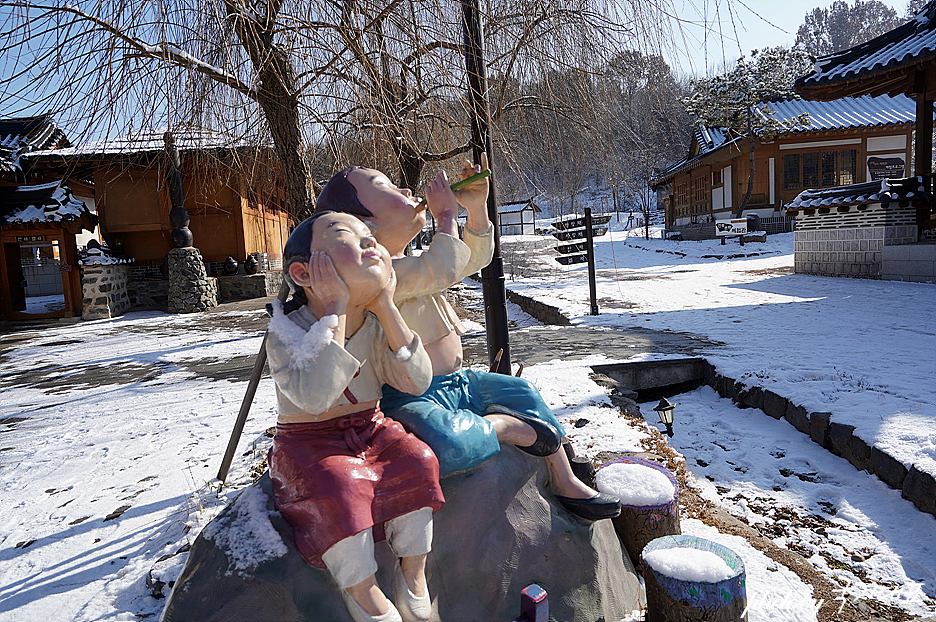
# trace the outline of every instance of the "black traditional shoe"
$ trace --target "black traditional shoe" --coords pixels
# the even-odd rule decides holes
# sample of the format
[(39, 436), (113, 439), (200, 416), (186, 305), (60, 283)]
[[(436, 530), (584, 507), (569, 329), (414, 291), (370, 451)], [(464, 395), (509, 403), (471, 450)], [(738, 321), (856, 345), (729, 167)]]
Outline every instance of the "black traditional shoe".
[(621, 512), (621, 502), (615, 497), (599, 492), (596, 496), (586, 499), (579, 499), (555, 495), (560, 504), (568, 511), (584, 519), (592, 521), (614, 518), (618, 516)]
[(499, 414), (507, 415), (515, 418), (530, 426), (536, 432), (537, 440), (531, 445), (526, 447), (516, 446), (521, 450), (533, 456), (542, 457), (550, 456), (558, 451), (561, 445), (561, 437), (557, 429), (550, 423), (537, 418), (493, 403), (484, 410), (484, 415)]

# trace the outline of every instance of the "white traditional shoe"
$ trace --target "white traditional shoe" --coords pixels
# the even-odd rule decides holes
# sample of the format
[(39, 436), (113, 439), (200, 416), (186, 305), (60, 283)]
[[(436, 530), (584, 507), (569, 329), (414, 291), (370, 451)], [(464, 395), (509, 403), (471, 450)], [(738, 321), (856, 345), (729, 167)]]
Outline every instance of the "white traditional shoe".
[(393, 603), (388, 601), (389, 609), (385, 614), (375, 616), (368, 614), (352, 596), (344, 589), (340, 589), (339, 591), (354, 622), (403, 622), (400, 613), (396, 608)]
[(397, 563), (393, 583), (394, 603), (402, 616), (403, 622), (425, 622), (430, 618), (432, 605), (428, 590), (424, 596), (418, 597), (411, 592), (402, 573), (401, 567)]

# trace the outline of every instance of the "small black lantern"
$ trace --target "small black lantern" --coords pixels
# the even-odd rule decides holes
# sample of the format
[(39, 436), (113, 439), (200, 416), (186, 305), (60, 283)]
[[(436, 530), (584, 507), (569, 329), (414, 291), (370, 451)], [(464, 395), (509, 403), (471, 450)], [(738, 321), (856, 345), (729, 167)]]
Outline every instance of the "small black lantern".
[(667, 434), (670, 438), (674, 435), (672, 427), (674, 416), (674, 412), (675, 406), (664, 397), (662, 397), (658, 405), (653, 410), (657, 412), (661, 422), (666, 426)]

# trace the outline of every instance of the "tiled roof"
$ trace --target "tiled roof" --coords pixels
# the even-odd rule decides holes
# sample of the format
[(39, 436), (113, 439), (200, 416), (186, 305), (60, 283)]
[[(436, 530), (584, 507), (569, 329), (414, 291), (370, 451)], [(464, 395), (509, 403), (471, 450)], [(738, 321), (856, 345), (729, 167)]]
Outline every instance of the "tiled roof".
[(930, 2), (910, 21), (869, 41), (849, 49), (819, 58), (813, 73), (798, 79), (795, 84), (795, 89), (803, 94), (824, 87), (887, 71), (918, 64), (922, 62), (932, 62), (936, 55), (936, 2)]
[[(872, 97), (867, 95), (855, 98), (844, 98), (828, 102), (800, 100), (791, 100), (768, 102), (775, 113), (774, 118), (778, 120), (790, 119), (804, 112), (809, 113), (811, 124), (794, 131), (794, 133), (805, 133), (832, 130), (841, 130), (915, 122), (915, 101), (905, 95)], [(692, 168), (700, 163), (704, 157), (741, 138), (731, 139), (724, 128), (698, 127), (693, 135), (699, 147), (699, 154), (681, 159), (660, 172), (651, 179), (651, 185), (658, 185), (667, 181), (679, 173)]]
[(26, 152), (49, 149), (59, 146), (70, 146), (64, 134), (48, 114), (38, 116), (0, 119), (0, 174), (14, 172), (18, 167), (17, 158)]
[(880, 203), (886, 207), (890, 202), (915, 199), (932, 200), (925, 188), (921, 177), (912, 177), (908, 178), (887, 179), (850, 185), (819, 189), (804, 190), (790, 203), (786, 205), (787, 209), (815, 208)]
[[(75, 156), (98, 157), (162, 152), (165, 148), (164, 135), (167, 129), (160, 129), (152, 131), (140, 132), (105, 140), (87, 143), (75, 147), (30, 153), (26, 158), (30, 160), (58, 157), (66, 158)], [(220, 149), (227, 149), (252, 146), (256, 143), (241, 138), (231, 137), (210, 130), (190, 129), (172, 129), (173, 140), (177, 150), (181, 152), (186, 151)]]
[(675, 162), (652, 177), (650, 181), (651, 186), (666, 182), (682, 171), (690, 169), (700, 163), (705, 156), (727, 145), (740, 139), (741, 137), (730, 138), (726, 128), (720, 127), (707, 127), (699, 124), (694, 131), (694, 141), (699, 147), (699, 153), (693, 156), (687, 156)]
[(60, 181), (38, 185), (11, 187), (0, 187), (0, 225), (60, 222), (73, 222), (85, 215), (90, 215), (96, 222), (96, 217), (87, 208), (84, 203), (73, 197), (71, 190)]
[(866, 95), (855, 98), (846, 98), (825, 102), (802, 100), (794, 100), (771, 102), (770, 106), (777, 112), (775, 118), (781, 119), (792, 118), (804, 112), (808, 113), (811, 124), (796, 131), (802, 132), (870, 127), (894, 124), (914, 123), (916, 115), (915, 101), (906, 95), (890, 96), (884, 95), (876, 97)]

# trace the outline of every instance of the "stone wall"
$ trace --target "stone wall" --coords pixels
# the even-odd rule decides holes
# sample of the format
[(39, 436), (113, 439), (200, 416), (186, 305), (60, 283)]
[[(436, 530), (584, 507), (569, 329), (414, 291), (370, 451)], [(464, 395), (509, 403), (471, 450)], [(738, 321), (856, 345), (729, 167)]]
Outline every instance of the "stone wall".
[(276, 295), (283, 280), (281, 271), (245, 275), (223, 276), (217, 278), (219, 298), (221, 302), (267, 297)]
[(168, 287), (169, 281), (166, 279), (134, 279), (127, 282), (127, 291), (132, 310), (156, 310), (165, 311), (168, 307)]
[(902, 207), (895, 205), (885, 208), (879, 203), (864, 206), (836, 208), (822, 208), (809, 215), (805, 210), (797, 216), (794, 235), (794, 268), (796, 273), (839, 277), (882, 278), (882, 262), (884, 247), (911, 244), (917, 242), (916, 210), (912, 206)]
[(123, 263), (113, 265), (95, 265), (81, 266), (83, 303), (82, 319), (86, 320), (107, 319), (121, 315), (130, 309), (131, 305), (127, 290), (127, 281), (128, 267)]

